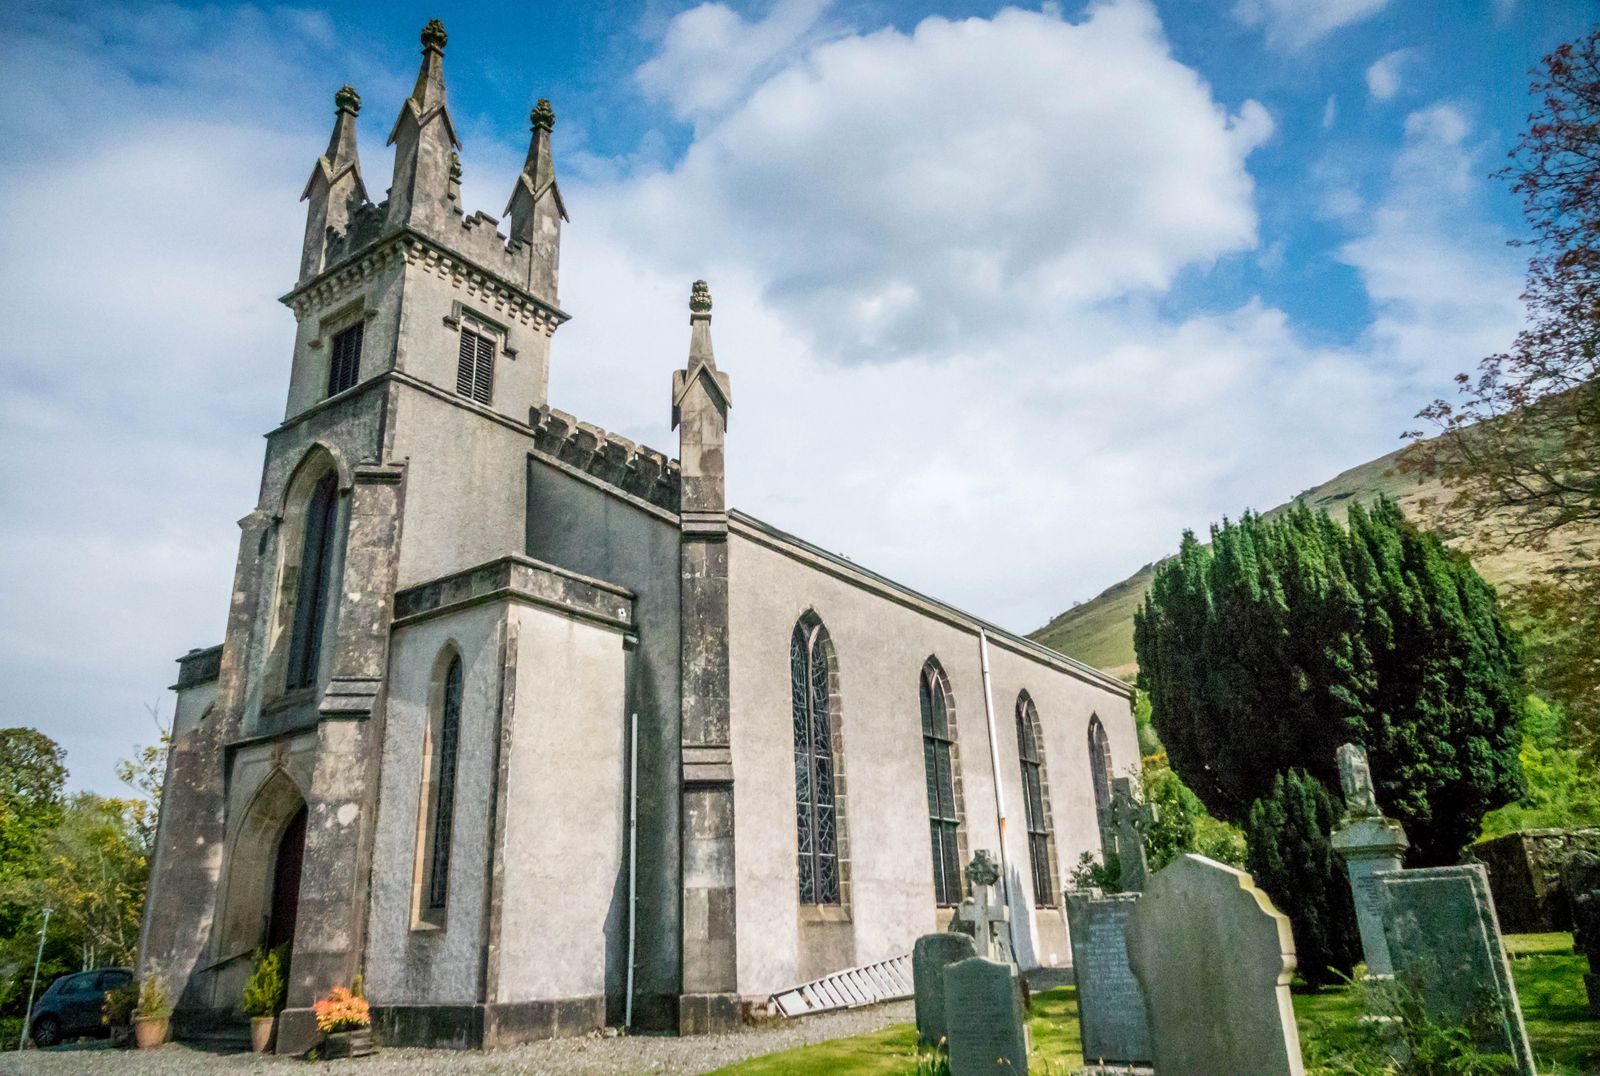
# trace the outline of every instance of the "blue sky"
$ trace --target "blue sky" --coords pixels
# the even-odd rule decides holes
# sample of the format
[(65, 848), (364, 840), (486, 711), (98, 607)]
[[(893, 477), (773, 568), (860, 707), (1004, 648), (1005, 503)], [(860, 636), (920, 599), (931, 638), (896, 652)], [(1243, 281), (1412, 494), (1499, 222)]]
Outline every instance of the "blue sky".
[(15, 4), (5, 19), (0, 224), (0, 678), (5, 724), (38, 725), (67, 746), (75, 785), (108, 789), (114, 760), (151, 735), (147, 704), (169, 714), (173, 656), (221, 640), (238, 531), (256, 493), (264, 433), (281, 418), (293, 319), (275, 300), (292, 284), (303, 220), (298, 194), (331, 125), (333, 90), (350, 81), (364, 96), (359, 145), (369, 190), (382, 192), (392, 163), (382, 141), (415, 73), (421, 23), (443, 18), (450, 106), (463, 142), (466, 207), (499, 214), (526, 147), (527, 109), (541, 95), (555, 101), (557, 166), (572, 221), (563, 235), (562, 303), (575, 317), (553, 341), (552, 403), (597, 424), (670, 451), (666, 389), (688, 346), (683, 297), (696, 276), (713, 282), (718, 358), (736, 386), (729, 461), (733, 503), (892, 576), (1024, 632), (1174, 548), (1181, 529), (1273, 503), (1395, 447), (1414, 413), (1519, 326), (1520, 216), (1498, 169), (1530, 110), (1527, 70), (1554, 45), (1585, 33), (1600, 5), (1576, 0), (1118, 0), (1026, 6), (779, 1), (748, 4), (345, 4), (331, 7)]

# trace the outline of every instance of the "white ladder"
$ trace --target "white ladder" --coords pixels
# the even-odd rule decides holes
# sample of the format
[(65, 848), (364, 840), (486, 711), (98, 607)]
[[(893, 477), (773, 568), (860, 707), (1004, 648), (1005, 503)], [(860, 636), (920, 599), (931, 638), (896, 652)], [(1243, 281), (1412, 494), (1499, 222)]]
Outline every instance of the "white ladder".
[(881, 961), (840, 971), (782, 992), (771, 994), (770, 1001), (785, 1018), (908, 998), (914, 994), (911, 954), (906, 953)]

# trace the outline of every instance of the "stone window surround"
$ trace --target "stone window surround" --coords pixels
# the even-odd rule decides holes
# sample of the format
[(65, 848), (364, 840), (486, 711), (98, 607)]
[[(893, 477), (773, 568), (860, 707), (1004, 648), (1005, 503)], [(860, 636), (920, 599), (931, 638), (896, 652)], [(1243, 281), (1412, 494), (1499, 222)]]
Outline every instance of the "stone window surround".
[[(365, 296), (358, 297), (318, 319), (318, 335), (307, 343), (307, 348), (312, 351), (327, 351), (320, 380), (323, 385), (327, 383), (332, 360), (332, 350), (327, 348), (327, 343), (340, 332), (359, 322), (368, 323), (377, 317), (378, 311), (367, 306)], [(336, 393), (325, 395), (324, 401), (344, 396), (375, 375), (370, 373), (366, 377), (358, 376), (352, 385)], [(363, 339), (363, 354), (367, 342)]]
[(1113, 760), (1110, 751), (1109, 738), (1097, 713), (1091, 713), (1087, 731), (1091, 782), (1096, 808), (1097, 827), (1104, 829), (1105, 823), (1105, 814), (1110, 804), (1112, 792), (1111, 783), (1115, 773)]
[(453, 300), (451, 306), (451, 313), (443, 318), (443, 325), (458, 332), (464, 328), (495, 340), (497, 352), (512, 361), (516, 360), (519, 351), (510, 345), (510, 330), (507, 325), (458, 300)]
[(411, 931), (442, 931), (446, 928), (449, 899), (449, 866), (454, 856), (445, 856), (446, 898), (441, 907), (429, 907), (427, 897), (431, 884), (440, 778), (436, 750), (440, 736), (444, 709), (445, 679), (452, 662), (462, 661), (462, 706), (465, 707), (465, 663), (458, 643), (452, 637), (439, 649), (429, 681), (427, 707), (421, 753), (421, 771), (411, 906)]
[[(1045, 903), (1036, 903), (1036, 907), (1058, 907), (1062, 885), (1054, 828), (1054, 818), (1051, 802), (1049, 774), (1043, 724), (1037, 707), (1028, 691), (1024, 689), (1019, 692), (1016, 705), (1018, 718), (1030, 720), (1039, 772), (1048, 873), (1047, 878), (1051, 900)], [(1024, 776), (1023, 792), (1024, 800), (1024, 820), (1026, 823), (1026, 781)], [(1032, 858), (1030, 849), (1029, 861), (1031, 870)], [(1019, 743), (1019, 768), (1021, 764)]]
[[(967, 819), (964, 803), (964, 786), (960, 756), (958, 709), (954, 693), (946, 671), (935, 655), (930, 654), (919, 671), (918, 729), (921, 736), (920, 713), (921, 680), (931, 672), (943, 686), (950, 733), (950, 749), (952, 790), (956, 814), (956, 829), (958, 888), (963, 897), (969, 892), (964, 871), (970, 856)], [(948, 915), (957, 905), (939, 904), (935, 893), (935, 909)], [(948, 918), (940, 918), (941, 930), (948, 922)]]
[(275, 579), (270, 591), (275, 597), (269, 613), (261, 714), (266, 715), (314, 700), (333, 652), (338, 602), (330, 600), (323, 614), (323, 643), (313, 684), (306, 688), (287, 688), (289, 648), (299, 585), (299, 560), (303, 554), (305, 515), (315, 486), (329, 471), (337, 475), (336, 509), (334, 514), (333, 561), (328, 574), (329, 596), (338, 596), (342, 583), (349, 512), (349, 488), (335, 456), (319, 441), (308, 448), (286, 481), (282, 511), (272, 520), (276, 563), (265, 568)]
[[(822, 626), (820, 641), (828, 671), (828, 708), (834, 769), (835, 812), (837, 868), (839, 873), (839, 902), (835, 904), (799, 904), (801, 924), (851, 921), (853, 914), (851, 857), (847, 812), (848, 792), (843, 731), (843, 707), (837, 652), (830, 635), (814, 606), (809, 606), (796, 619), (796, 623), (805, 622)], [(796, 848), (796, 883), (793, 888), (798, 901), (798, 848)]]

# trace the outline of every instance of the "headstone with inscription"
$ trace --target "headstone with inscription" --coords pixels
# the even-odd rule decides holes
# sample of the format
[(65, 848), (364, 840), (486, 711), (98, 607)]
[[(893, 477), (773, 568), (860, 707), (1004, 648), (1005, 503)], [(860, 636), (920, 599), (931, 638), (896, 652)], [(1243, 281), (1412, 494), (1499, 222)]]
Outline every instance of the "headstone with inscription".
[(1575, 951), (1588, 959), (1588, 969), (1584, 976), (1590, 1015), (1600, 1020), (1600, 856), (1578, 852), (1563, 865), (1563, 884), (1571, 905)]
[(943, 971), (946, 966), (974, 957), (976, 953), (973, 938), (963, 933), (946, 932), (921, 936), (914, 945), (912, 956), (915, 1016), (919, 1040), (925, 1044), (937, 1046), (947, 1038)]
[(1384, 930), (1382, 900), (1375, 874), (1400, 869), (1409, 842), (1400, 824), (1384, 816), (1378, 806), (1366, 752), (1356, 744), (1345, 744), (1338, 749), (1337, 756), (1346, 811), (1331, 836), (1331, 844), (1344, 860), (1351, 888), (1368, 976), (1380, 979), (1391, 975), (1393, 970)]
[(1302, 1076), (1304, 1069), (1288, 987), (1297, 963), (1290, 924), (1246, 873), (1196, 854), (1185, 854), (1155, 874), (1130, 915), (1127, 929), (1129, 962), (1145, 996), (1155, 1072), (1169, 1074), (1228, 1074), (1232, 1076)]
[(1491, 897), (1486, 872), (1480, 864), (1396, 871), (1376, 874), (1383, 905), (1386, 937), (1397, 983), (1420, 999), (1430, 1019), (1447, 1028), (1464, 1027), (1473, 1032), (1481, 1048), (1513, 1057), (1517, 1072), (1531, 1076), (1535, 1070), (1516, 990)]
[(1120, 884), (1123, 892), (1138, 892), (1144, 888), (1148, 875), (1143, 836), (1154, 816), (1153, 808), (1139, 799), (1134, 793), (1131, 778), (1120, 777), (1113, 780), (1113, 794), (1108, 810), (1108, 825), (1115, 840), (1116, 852), (1120, 869)]
[(951, 1076), (1027, 1076), (1028, 1055), (1021, 1000), (1014, 969), (1010, 964), (976, 957), (949, 965), (944, 970), (949, 1070)]
[(1143, 994), (1129, 964), (1126, 935), (1127, 920), (1140, 898), (1138, 893), (1106, 894), (1088, 891), (1066, 894), (1083, 1054), (1086, 1063), (1148, 1064), (1152, 1058), (1150, 1035)]

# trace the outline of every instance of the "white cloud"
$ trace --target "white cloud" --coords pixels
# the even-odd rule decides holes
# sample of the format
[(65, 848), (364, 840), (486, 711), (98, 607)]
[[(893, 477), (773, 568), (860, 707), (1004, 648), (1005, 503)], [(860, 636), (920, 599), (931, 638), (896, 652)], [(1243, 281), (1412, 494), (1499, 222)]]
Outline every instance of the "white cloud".
[(722, 3), (703, 3), (672, 18), (658, 53), (636, 71), (636, 80), (647, 93), (670, 104), (677, 119), (697, 120), (716, 115), (737, 102), (759, 77), (769, 73), (819, 32), (819, 20), (833, 0), (777, 0), (765, 19), (751, 23)]
[(1168, 286), (1177, 272), (1256, 245), (1256, 219), (1246, 158), (1274, 129), (1266, 110), (1251, 100), (1230, 116), (1195, 73), (1172, 58), (1153, 8), (1139, 0), (1100, 4), (1078, 25), (1048, 13), (1005, 9), (990, 20), (927, 18), (910, 35), (888, 30), (826, 42), (760, 85), (738, 109), (700, 131), (678, 167), (611, 191), (602, 214), (652, 247), (755, 259), (766, 299), (804, 329), (825, 355), (850, 362), (992, 346), (997, 336), (1045, 311)]
[(1337, 118), (1337, 100), (1336, 95), (1330, 95), (1325, 103), (1322, 115), (1321, 126), (1326, 130), (1333, 126)]
[(1262, 26), (1270, 46), (1293, 51), (1301, 49), (1338, 29), (1370, 17), (1385, 7), (1388, 0), (1237, 0), (1233, 9), (1234, 17), (1246, 26)]
[(1370, 65), (1365, 73), (1365, 81), (1370, 94), (1375, 100), (1386, 101), (1395, 97), (1401, 91), (1403, 70), (1409, 63), (1413, 55), (1413, 49), (1399, 49), (1386, 54)]

